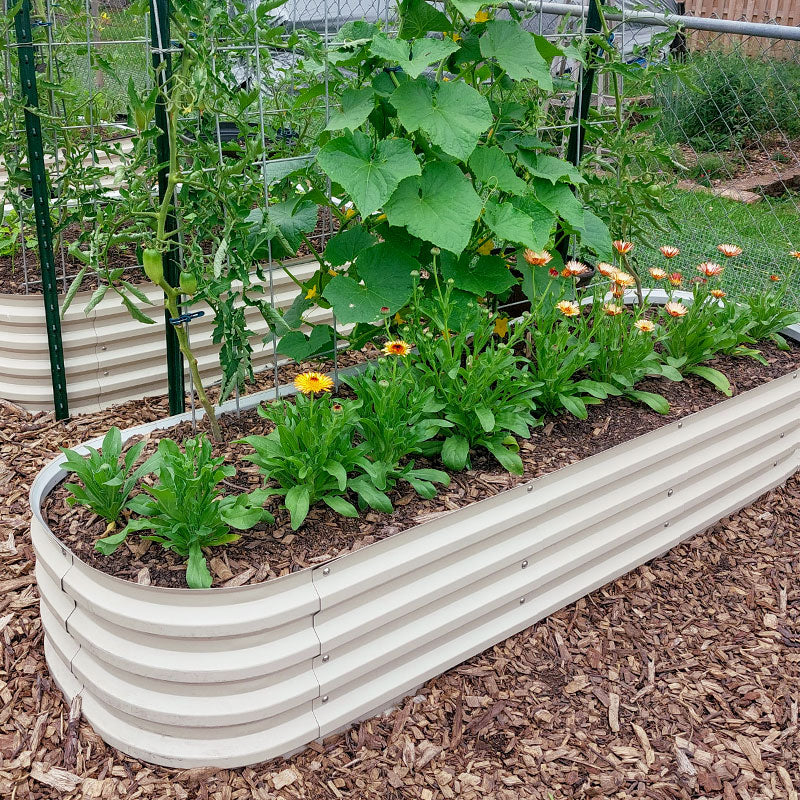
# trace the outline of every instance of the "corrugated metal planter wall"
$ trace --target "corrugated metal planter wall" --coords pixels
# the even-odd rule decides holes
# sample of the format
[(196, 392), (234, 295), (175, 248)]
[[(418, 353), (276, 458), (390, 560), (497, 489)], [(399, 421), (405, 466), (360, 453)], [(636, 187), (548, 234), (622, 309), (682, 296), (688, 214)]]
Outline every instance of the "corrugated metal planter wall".
[(744, 506), (794, 473), (800, 463), (800, 379), (795, 372), (593, 457), (329, 562), (261, 585), (193, 591), (142, 586), (112, 578), (82, 563), (58, 542), (43, 522), (40, 502), (63, 475), (55, 461), (40, 474), (32, 490), (33, 527), (47, 659), (54, 676), (69, 698), (81, 693), (85, 716), (105, 740), (135, 757), (169, 766), (241, 766), (282, 754), (378, 711), (430, 678), (652, 558)]
[[(62, 328), (70, 410), (75, 413), (95, 411), (116, 403), (149, 395), (166, 394), (164, 318), (161, 289), (150, 284), (140, 287), (155, 304), (142, 310), (159, 324), (146, 325), (133, 320), (112, 292), (87, 316), (84, 312), (92, 292), (79, 293), (65, 316)], [(0, 295), (0, 396), (31, 411), (52, 410), (53, 400), (44, 310), (41, 295)], [(212, 343), (213, 318), (204, 304), (198, 304), (195, 310), (206, 310), (207, 316), (191, 323), (191, 336), (203, 378), (209, 381), (219, 380), (218, 346)], [(248, 323), (257, 336), (253, 343), (255, 368), (265, 368), (273, 362), (271, 341), (262, 345), (260, 340), (268, 330), (256, 308), (248, 308)], [(287, 308), (299, 290), (284, 272), (275, 272), (276, 307)], [(317, 268), (317, 262), (301, 262), (291, 270), (299, 280), (306, 280)], [(330, 321), (328, 311), (318, 310), (310, 314), (313, 322)]]

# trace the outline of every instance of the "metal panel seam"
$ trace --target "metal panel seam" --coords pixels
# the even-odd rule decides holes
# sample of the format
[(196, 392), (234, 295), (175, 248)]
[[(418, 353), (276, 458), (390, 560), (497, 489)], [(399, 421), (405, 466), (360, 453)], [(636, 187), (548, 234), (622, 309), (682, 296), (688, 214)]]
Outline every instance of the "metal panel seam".
[[(322, 702), (322, 684), (316, 668), (316, 658), (322, 658), (322, 641), (320, 637), (317, 625), (317, 619), (322, 610), (322, 597), (317, 586), (317, 576), (319, 574), (324, 576), (326, 567), (321, 567), (312, 568), (312, 578), (311, 583), (318, 602), (318, 607), (312, 616), (312, 629), (318, 644), (318, 651), (316, 656), (311, 659), (311, 668), (317, 688), (317, 699)], [(317, 712), (313, 698), (311, 704), (311, 710), (317, 729), (317, 740), (321, 737), (322, 727)]]

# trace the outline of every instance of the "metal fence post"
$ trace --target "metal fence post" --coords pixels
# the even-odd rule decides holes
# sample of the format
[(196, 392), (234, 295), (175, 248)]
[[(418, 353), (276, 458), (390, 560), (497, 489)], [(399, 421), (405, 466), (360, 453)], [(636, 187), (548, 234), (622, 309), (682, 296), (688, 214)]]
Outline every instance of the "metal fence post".
[[(152, 64), (156, 81), (161, 90), (155, 109), (155, 121), (161, 132), (156, 141), (156, 151), (159, 164), (158, 180), (159, 200), (163, 202), (167, 189), (170, 154), (167, 113), (163, 95), (168, 91), (171, 74), (170, 4), (170, 0), (149, 0)], [(165, 308), (165, 317), (169, 408), (170, 414), (184, 413), (185, 408), (184, 370), (183, 360), (174, 326), (169, 322), (171, 314)], [(171, 286), (177, 287), (179, 283), (179, 268), (174, 241), (163, 255), (164, 276)], [(167, 232), (174, 231), (177, 225), (174, 213), (169, 213), (166, 225)]]
[(44, 163), (44, 146), (41, 123), (38, 113), (38, 96), (30, 14), (30, 0), (23, 0), (15, 18), (15, 30), (17, 39), (21, 88), (25, 103), (24, 117), (26, 130), (28, 162), (32, 185), (46, 322), (56, 420), (69, 418), (65, 369), (50, 213), (50, 191)]

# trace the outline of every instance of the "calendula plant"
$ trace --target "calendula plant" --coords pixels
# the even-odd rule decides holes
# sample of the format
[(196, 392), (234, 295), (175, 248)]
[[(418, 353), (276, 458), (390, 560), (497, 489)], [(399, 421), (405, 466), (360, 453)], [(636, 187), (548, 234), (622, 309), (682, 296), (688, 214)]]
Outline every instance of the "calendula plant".
[(589, 378), (599, 383), (615, 386), (622, 394), (638, 402), (642, 402), (659, 413), (665, 414), (669, 412), (669, 403), (661, 394), (635, 389), (638, 383), (648, 377), (664, 377), (677, 381), (682, 380), (682, 375), (675, 368), (663, 363), (656, 346), (660, 338), (662, 329), (647, 316), (648, 308), (639, 306), (635, 309), (628, 308), (622, 302), (606, 301), (604, 294), (598, 292), (594, 296), (591, 311), (591, 328), (589, 333), (596, 348), (593, 358), (586, 364), (585, 371)]
[(710, 288), (709, 281), (715, 281), (723, 273), (723, 267), (713, 262), (704, 262), (697, 269), (704, 276), (693, 284), (691, 301), (685, 302), (671, 298), (660, 310), (660, 320), (665, 329), (665, 335), (662, 340), (665, 353), (664, 362), (684, 374), (694, 374), (706, 380), (727, 396), (731, 396), (732, 390), (728, 379), (721, 371), (704, 364), (720, 353), (745, 354), (752, 355), (758, 352), (740, 346), (730, 325), (727, 311), (722, 307), (712, 292), (722, 291)]
[(292, 529), (297, 530), (303, 523), (312, 505), (322, 502), (345, 517), (358, 517), (358, 509), (344, 496), (351, 490), (365, 505), (390, 514), (393, 508), (389, 497), (375, 485), (367, 455), (367, 443), (355, 444), (354, 437), (358, 421), (358, 404), (352, 401), (333, 400), (327, 393), (334, 384), (329, 377), (317, 372), (306, 372), (294, 379), (299, 392), (295, 402), (281, 400), (259, 406), (257, 413), (274, 423), (274, 429), (265, 436), (253, 435), (242, 439), (256, 451), (243, 457), (259, 467), (265, 479), (278, 485), (265, 491), (284, 497), (284, 504), (290, 514)]
[(438, 453), (445, 466), (452, 470), (461, 470), (470, 465), (470, 451), (485, 447), (505, 469), (514, 474), (522, 474), (523, 467), (514, 435), (529, 438), (531, 428), (540, 423), (533, 413), (538, 390), (521, 378), (519, 366), (524, 359), (514, 351), (534, 322), (531, 316), (511, 325), (500, 315), (494, 313), (470, 299), (461, 308), (453, 303), (453, 279), (442, 282), (435, 272), (432, 280), (436, 288), (429, 297), (417, 284), (411, 307), (413, 316), (400, 329), (416, 343), (418, 352), (408, 356), (413, 379), (421, 387), (434, 387), (434, 399), (442, 406), (439, 413), (451, 426), (440, 429), (440, 437), (431, 441), (422, 449), (429, 454)]
[(78, 504), (87, 507), (108, 522), (106, 533), (114, 531), (121, 513), (132, 492), (140, 480), (157, 468), (159, 461), (158, 453), (153, 454), (140, 465), (135, 467), (147, 442), (141, 440), (124, 453), (121, 431), (115, 426), (108, 431), (103, 439), (100, 451), (87, 445), (87, 455), (83, 455), (74, 450), (62, 448), (65, 459), (62, 465), (66, 471), (75, 473), (80, 483), (67, 483), (66, 487), (71, 493), (66, 502), (71, 506)]
[(598, 353), (598, 346), (592, 340), (590, 331), (584, 320), (581, 304), (577, 300), (557, 299), (562, 295), (552, 292), (541, 292), (531, 314), (536, 323), (528, 329), (525, 338), (525, 353), (528, 359), (525, 366), (526, 379), (537, 388), (536, 402), (541, 409), (554, 415), (563, 408), (578, 419), (586, 419), (588, 415), (587, 405), (597, 404), (611, 395), (618, 395), (622, 392), (610, 383), (592, 380), (581, 376)]
[(344, 382), (353, 389), (360, 404), (357, 428), (359, 434), (367, 446), (365, 454), (370, 463), (369, 472), (378, 488), (382, 490), (393, 487), (400, 480), (409, 483), (419, 495), (429, 499), (436, 495), (436, 483), (448, 486), (451, 478), (441, 470), (416, 467), (412, 456), (419, 455), (430, 441), (444, 428), (452, 427), (453, 423), (439, 416), (446, 404), (436, 398), (435, 387), (419, 385), (407, 361), (413, 346), (402, 340), (390, 340), (383, 349), (387, 357), (368, 365), (362, 373), (344, 376)]
[(239, 539), (241, 534), (231, 533), (231, 529), (246, 530), (261, 522), (273, 523), (275, 518), (262, 507), (271, 493), (258, 489), (248, 494), (223, 495), (222, 483), (236, 475), (235, 467), (224, 464), (224, 458), (213, 456), (211, 442), (202, 434), (185, 442), (183, 450), (171, 439), (162, 439), (158, 444), (157, 483), (153, 486), (144, 486), (144, 492), (130, 499), (126, 508), (135, 515), (121, 531), (96, 541), (95, 548), (106, 556), (113, 553), (132, 532), (153, 531), (147, 538), (187, 559), (186, 581), (189, 588), (209, 588), (212, 582), (203, 549), (227, 544)]
[(797, 310), (796, 303), (790, 296), (789, 290), (800, 259), (800, 251), (794, 251), (790, 254), (796, 261), (784, 277), (773, 273), (758, 291), (747, 292), (740, 301), (745, 308), (751, 324), (748, 330), (749, 336), (756, 341), (769, 339), (783, 350), (788, 350), (789, 346), (780, 331), (791, 325), (800, 323), (800, 311)]

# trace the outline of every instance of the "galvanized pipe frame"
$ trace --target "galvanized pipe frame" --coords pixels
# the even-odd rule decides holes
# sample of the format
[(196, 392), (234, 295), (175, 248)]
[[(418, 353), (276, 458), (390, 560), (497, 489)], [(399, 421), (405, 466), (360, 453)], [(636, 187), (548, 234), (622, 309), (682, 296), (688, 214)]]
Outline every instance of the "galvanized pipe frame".
[[(54, 677), (69, 698), (81, 694), (85, 717), (108, 742), (135, 757), (169, 766), (241, 766), (284, 754), (381, 710), (426, 680), (665, 551), (783, 482), (800, 467), (800, 381), (796, 371), (624, 444), (321, 565), (253, 586), (199, 590), (148, 587), (115, 578), (86, 565), (53, 536), (41, 514), (41, 501), (64, 476), (57, 458), (35, 480), (31, 494), (32, 524), (47, 660)], [(185, 415), (126, 430), (126, 437), (172, 426)], [(244, 398), (251, 405), (277, 393)], [(800, 342), (800, 325), (785, 333)]]
[[(606, 19), (617, 22), (668, 27), (676, 26), (691, 30), (703, 31), (795, 41), (800, 41), (800, 27), (789, 26), (767, 23), (757, 23), (740, 20), (730, 20), (631, 10), (617, 11), (607, 8), (604, 12)], [(587, 14), (588, 5), (572, 5), (568, 3), (509, 0), (506, 4), (518, 10), (536, 11), (547, 14), (581, 17)]]

